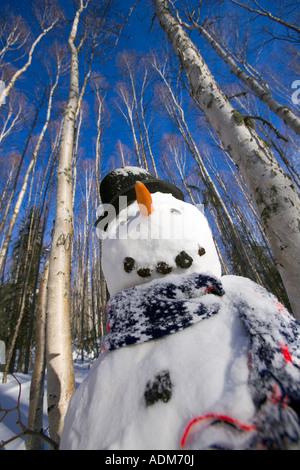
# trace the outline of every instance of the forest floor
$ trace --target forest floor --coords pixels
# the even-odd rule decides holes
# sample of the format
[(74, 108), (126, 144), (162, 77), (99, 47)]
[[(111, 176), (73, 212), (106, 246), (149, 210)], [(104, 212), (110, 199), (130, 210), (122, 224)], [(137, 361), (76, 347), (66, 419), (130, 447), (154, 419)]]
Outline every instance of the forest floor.
[[(30, 387), (32, 372), (27, 374), (17, 373), (8, 376), (6, 385), (2, 383), (2, 374), (0, 371), (0, 446), (5, 442), (15, 437), (13, 440), (1, 447), (1, 450), (26, 450), (26, 436), (16, 437), (23, 431), (18, 422), (18, 411), (17, 409), (19, 392), (20, 393), (19, 410), (22, 424), (27, 426), (29, 405)], [(76, 351), (74, 354), (74, 363), (76, 386), (77, 388), (89, 372), (94, 361), (86, 354), (83, 362)], [(46, 386), (47, 382), (45, 377), (44, 402), (44, 416), (43, 429), (45, 434), (48, 435), (47, 399)], [(46, 450), (50, 449), (49, 445), (45, 442), (44, 449)], [(10, 410), (5, 416), (4, 410)]]

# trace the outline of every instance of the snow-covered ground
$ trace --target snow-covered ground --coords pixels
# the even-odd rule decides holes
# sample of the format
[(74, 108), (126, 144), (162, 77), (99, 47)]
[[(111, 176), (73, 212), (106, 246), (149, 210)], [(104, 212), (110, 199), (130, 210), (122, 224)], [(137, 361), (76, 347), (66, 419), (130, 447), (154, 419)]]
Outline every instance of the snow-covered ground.
[[(17, 410), (11, 411), (3, 418), (4, 414), (1, 410), (11, 409), (17, 406), (19, 392), (21, 386), (20, 405), (20, 410), (22, 423), (26, 426), (28, 417), (31, 375), (31, 371), (29, 374), (15, 373), (14, 376), (9, 375), (6, 385), (2, 383), (2, 373), (0, 373), (0, 445), (23, 431), (18, 423), (18, 414)], [(93, 360), (86, 356), (84, 362), (78, 359), (78, 354), (74, 352), (74, 363), (76, 386), (78, 387), (90, 371), (93, 363)], [(1, 450), (26, 450), (26, 435), (18, 438), (1, 448)], [(43, 427), (47, 435), (48, 420), (47, 416), (46, 379), (45, 380), (44, 409), (44, 422)], [(46, 451), (50, 447), (45, 443), (44, 447)]]

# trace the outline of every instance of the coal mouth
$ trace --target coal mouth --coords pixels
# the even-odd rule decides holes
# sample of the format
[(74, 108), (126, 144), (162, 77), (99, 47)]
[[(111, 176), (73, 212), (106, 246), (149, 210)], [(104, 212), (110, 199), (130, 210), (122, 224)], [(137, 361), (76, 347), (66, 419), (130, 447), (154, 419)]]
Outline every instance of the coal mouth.
[[(151, 276), (153, 270), (160, 274), (166, 275), (171, 273), (173, 269), (169, 264), (164, 261), (159, 261), (154, 269), (148, 266), (138, 268), (136, 273), (141, 277), (145, 278)], [(183, 269), (188, 269), (192, 265), (194, 260), (189, 254), (182, 250), (175, 258), (176, 267), (177, 266)], [(124, 271), (127, 273), (131, 273), (132, 271), (136, 270), (137, 266), (135, 258), (130, 257), (126, 257), (123, 263)], [(198, 255), (201, 256), (205, 255), (206, 251), (204, 248), (199, 246), (198, 251)]]

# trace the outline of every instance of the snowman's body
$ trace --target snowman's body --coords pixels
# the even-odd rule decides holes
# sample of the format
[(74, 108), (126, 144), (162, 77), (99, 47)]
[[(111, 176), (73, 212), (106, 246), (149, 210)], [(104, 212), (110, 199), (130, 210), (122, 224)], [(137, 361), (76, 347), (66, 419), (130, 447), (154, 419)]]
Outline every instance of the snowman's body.
[[(156, 340), (125, 347), (103, 354), (93, 367), (87, 379), (80, 386), (71, 402), (62, 441), (63, 448), (80, 449), (181, 449), (181, 442), (186, 428), (192, 419), (212, 412), (221, 415), (227, 415), (245, 424), (250, 423), (255, 411), (248, 384), (248, 339), (238, 318), (231, 314), (228, 309), (222, 309), (216, 316), (178, 332)], [(207, 448), (218, 445), (225, 448), (236, 448), (250, 437), (251, 432), (238, 433), (228, 426), (221, 429), (213, 428), (204, 423), (205, 431), (201, 430), (203, 426), (201, 422), (192, 429), (183, 448)], [(147, 398), (147, 393), (151, 393), (154, 388), (153, 400)], [(160, 392), (155, 392), (160, 385)]]
[(283, 389), (292, 400), (300, 400), (300, 378), (299, 325), (274, 297), (248, 279), (232, 276), (221, 277), (221, 269), (209, 226), (203, 214), (194, 207), (167, 194), (155, 193), (153, 197), (154, 212), (148, 217), (140, 214), (136, 201), (125, 209), (108, 226), (103, 242), (103, 268), (110, 293), (108, 319), (110, 330), (107, 336), (107, 350), (101, 354), (88, 376), (73, 396), (66, 417), (61, 442), (61, 449), (203, 449), (214, 448), (237, 449), (273, 447), (282, 448), (287, 438), (299, 444), (299, 421), (294, 411), (278, 398)]

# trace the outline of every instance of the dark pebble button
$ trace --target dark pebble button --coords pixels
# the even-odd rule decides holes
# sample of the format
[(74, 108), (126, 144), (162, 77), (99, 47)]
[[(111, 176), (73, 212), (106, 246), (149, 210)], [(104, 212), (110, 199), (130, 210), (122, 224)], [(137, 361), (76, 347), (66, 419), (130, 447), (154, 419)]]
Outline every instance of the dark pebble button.
[(130, 257), (126, 257), (124, 260), (124, 268), (125, 272), (129, 273), (130, 272), (134, 269), (135, 264), (135, 260), (134, 259)]
[(181, 267), (181, 268), (185, 269), (189, 268), (192, 264), (193, 262), (193, 258), (190, 256), (184, 251), (182, 251), (177, 255), (175, 259), (177, 266)]

